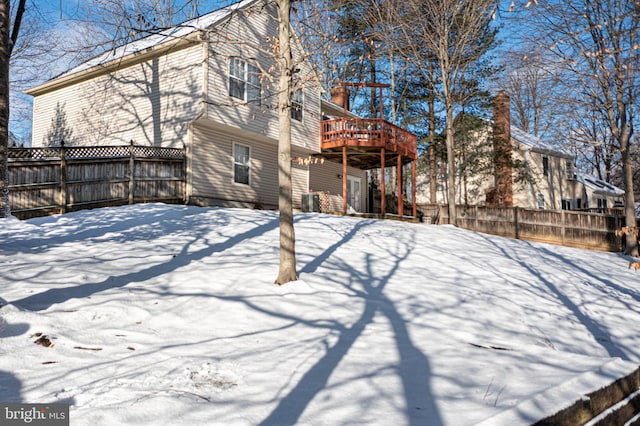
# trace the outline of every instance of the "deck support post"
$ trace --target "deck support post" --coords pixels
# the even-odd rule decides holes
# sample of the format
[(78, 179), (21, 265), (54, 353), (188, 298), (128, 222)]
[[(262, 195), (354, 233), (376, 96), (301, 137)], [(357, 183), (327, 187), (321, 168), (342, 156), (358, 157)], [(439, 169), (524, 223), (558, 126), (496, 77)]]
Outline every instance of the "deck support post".
[(399, 216), (402, 217), (404, 214), (404, 198), (402, 180), (402, 155), (398, 152), (397, 161), (397, 200), (398, 204), (397, 211)]
[(381, 188), (381, 215), (384, 216), (385, 212), (385, 203), (386, 199), (385, 188), (385, 147), (381, 148), (381, 176), (380, 180)]
[(411, 166), (412, 172), (412, 214), (414, 218), (417, 218), (417, 214), (416, 193), (416, 161), (415, 158), (412, 162), (412, 168)]
[(348, 196), (347, 185), (348, 181), (347, 176), (348, 171), (347, 167), (348, 163), (347, 162), (347, 147), (345, 144), (342, 148), (342, 176), (343, 182), (342, 180), (343, 200), (343, 214), (347, 215), (347, 194)]

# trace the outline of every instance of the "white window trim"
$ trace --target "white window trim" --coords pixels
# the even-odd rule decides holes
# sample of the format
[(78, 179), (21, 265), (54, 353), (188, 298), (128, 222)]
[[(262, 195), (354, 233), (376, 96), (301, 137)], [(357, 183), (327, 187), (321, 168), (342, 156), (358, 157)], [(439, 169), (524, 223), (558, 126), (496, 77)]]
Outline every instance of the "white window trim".
[[(302, 89), (298, 89), (293, 92), (293, 93), (291, 101), (291, 116), (292, 120), (302, 123), (304, 122), (304, 108), (305, 94), (303, 90)], [(300, 106), (300, 111), (299, 109), (300, 116), (300, 120), (297, 120), (299, 119), (293, 117), (294, 111), (294, 103)], [(296, 93), (300, 93), (300, 101), (301, 102), (297, 103), (294, 101)]]
[[(232, 150), (232, 180), (234, 185), (251, 186), (252, 177), (251, 176), (251, 158), (252, 152), (251, 146), (238, 143), (234, 142)], [(236, 151), (237, 147), (248, 148), (248, 161), (247, 165), (248, 169), (247, 173), (248, 175), (248, 183), (241, 182), (236, 181), (236, 164), (240, 164), (240, 165), (244, 166), (244, 164), (236, 163)]]
[[(248, 105), (258, 106), (258, 107), (262, 105), (262, 85), (260, 79), (260, 69), (249, 61), (237, 56), (233, 56), (228, 59), (227, 70), (227, 95), (234, 100), (243, 102)], [(231, 80), (233, 79), (240, 81), (244, 85), (243, 98), (236, 97), (231, 94)], [(234, 61), (238, 61), (242, 66), (243, 77), (236, 76), (231, 74), (231, 65)], [(254, 67), (258, 75), (258, 85), (253, 84), (250, 80), (249, 75), (250, 71), (250, 67)], [(258, 98), (252, 101), (248, 100), (249, 90), (249, 86), (250, 86), (258, 91)]]

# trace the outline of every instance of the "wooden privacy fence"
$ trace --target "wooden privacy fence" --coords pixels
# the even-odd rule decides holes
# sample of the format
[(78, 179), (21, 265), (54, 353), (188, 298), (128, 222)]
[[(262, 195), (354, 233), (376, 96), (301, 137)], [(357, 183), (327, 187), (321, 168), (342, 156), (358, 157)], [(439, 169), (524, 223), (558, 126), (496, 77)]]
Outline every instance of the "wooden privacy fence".
[[(558, 211), (517, 208), (470, 206), (460, 205), (456, 207), (457, 223), (459, 227), (479, 232), (532, 241), (564, 245), (574, 247), (616, 252), (624, 250), (623, 239), (615, 235), (615, 231), (624, 226), (624, 217), (619, 215), (562, 210)], [(434, 223), (449, 223), (447, 205), (426, 205), (419, 205), (425, 216), (425, 220)]]
[(185, 195), (185, 154), (183, 149), (145, 146), (136, 146), (133, 142), (129, 145), (111, 146), (67, 147), (25, 148), (9, 148), (9, 179), (10, 201), (12, 214), (21, 219), (96, 207), (158, 201), (172, 203), (183, 202)]

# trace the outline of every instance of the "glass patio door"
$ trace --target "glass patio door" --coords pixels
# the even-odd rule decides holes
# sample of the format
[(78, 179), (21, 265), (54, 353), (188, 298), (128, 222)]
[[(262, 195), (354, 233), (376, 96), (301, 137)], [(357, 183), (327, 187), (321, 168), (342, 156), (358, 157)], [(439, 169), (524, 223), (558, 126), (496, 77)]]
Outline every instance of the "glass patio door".
[(351, 176), (347, 176), (347, 197), (348, 209), (351, 210), (351, 209), (357, 212), (361, 212), (361, 178)]

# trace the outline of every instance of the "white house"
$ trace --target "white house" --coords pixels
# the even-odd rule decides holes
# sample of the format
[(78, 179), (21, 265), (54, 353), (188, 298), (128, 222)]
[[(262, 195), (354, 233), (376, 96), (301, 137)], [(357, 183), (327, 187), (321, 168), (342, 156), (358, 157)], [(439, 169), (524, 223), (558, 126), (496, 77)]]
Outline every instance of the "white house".
[[(494, 100), (494, 121), (476, 119), (482, 124), (471, 135), (466, 147), (467, 155), (474, 155), (473, 161), (476, 167), (468, 171), (461, 166), (457, 182), (456, 203), (474, 205), (498, 205), (547, 210), (601, 208), (612, 207), (621, 203), (624, 191), (596, 178), (577, 173), (574, 167), (575, 157), (510, 124), (509, 97), (501, 93)], [(419, 190), (420, 203), (428, 203), (430, 198), (428, 177), (426, 173), (421, 175)], [(498, 142), (501, 138), (508, 142), (508, 148), (502, 149), (511, 156), (503, 162), (502, 173), (496, 163), (500, 156), (495, 154), (501, 148)], [(446, 174), (438, 182), (437, 203), (447, 203)], [(502, 136), (496, 137), (499, 132)]]
[[(277, 40), (277, 8), (270, 0), (244, 0), (171, 28), (140, 39), (102, 54), (27, 92), (33, 96), (33, 147), (59, 145), (62, 139), (67, 146), (128, 144), (131, 140), (140, 145), (186, 148), (187, 156), (187, 198), (192, 204), (246, 207), (276, 208), (278, 203), (278, 181), (277, 154), (278, 122), (275, 65), (269, 40)], [(308, 62), (299, 59), (296, 76), (297, 87), (292, 104), (293, 208), (301, 208), (301, 198), (311, 190), (330, 195), (334, 209), (348, 205), (349, 210), (367, 211), (366, 170), (347, 155), (355, 148), (345, 143), (345, 161), (332, 155), (325, 160), (322, 133), (323, 111), (337, 106), (321, 99), (322, 90)], [(299, 58), (301, 49), (296, 46), (295, 54)], [(381, 124), (377, 136), (383, 135)]]

